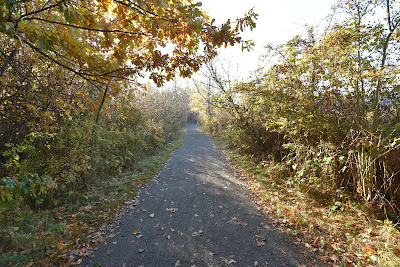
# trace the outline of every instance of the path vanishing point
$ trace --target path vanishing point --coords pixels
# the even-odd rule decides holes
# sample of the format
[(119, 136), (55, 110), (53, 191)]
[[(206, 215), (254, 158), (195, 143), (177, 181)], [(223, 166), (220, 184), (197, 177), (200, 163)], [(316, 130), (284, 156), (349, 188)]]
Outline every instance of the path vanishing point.
[(181, 148), (174, 153), (163, 169), (140, 193), (134, 204), (127, 208), (128, 212), (120, 218), (120, 223), (111, 229), (105, 242), (98, 244), (90, 257), (83, 259), (81, 266), (203, 266), (323, 266), (321, 262), (312, 257), (313, 253), (307, 252), (304, 246), (295, 245), (292, 239), (279, 231), (271, 221), (249, 198), (249, 190), (240, 184), (240, 180), (222, 154), (214, 145), (208, 136), (202, 133), (196, 125), (188, 125), (186, 138)]

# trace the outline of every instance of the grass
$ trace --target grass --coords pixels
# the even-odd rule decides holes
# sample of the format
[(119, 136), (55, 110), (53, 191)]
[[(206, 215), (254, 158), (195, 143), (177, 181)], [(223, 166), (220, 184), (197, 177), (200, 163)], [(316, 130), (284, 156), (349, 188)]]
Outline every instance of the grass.
[(342, 190), (330, 192), (317, 184), (305, 184), (288, 175), (284, 166), (273, 162), (255, 163), (250, 156), (239, 155), (234, 149), (230, 149), (217, 139), (217, 145), (231, 160), (237, 171), (250, 189), (251, 196), (261, 209), (280, 225), (281, 230), (294, 238), (295, 242), (302, 244), (308, 249), (319, 254), (320, 259), (334, 266), (400, 266), (400, 232), (390, 220), (381, 221), (376, 219), (373, 214), (373, 209), (365, 204), (352, 198)]
[(12, 266), (61, 265), (65, 266), (78, 264), (75, 255), (83, 256), (88, 252), (89, 248), (99, 242), (105, 233), (105, 227), (113, 221), (117, 215), (123, 213), (123, 207), (130, 203), (145, 184), (157, 174), (171, 155), (173, 151), (180, 147), (184, 138), (183, 133), (177, 140), (171, 143), (154, 155), (148, 157), (135, 164), (131, 170), (114, 176), (103, 177), (94, 181), (93, 185), (81, 190), (72, 190), (64, 194), (64, 204), (48, 210), (41, 210), (34, 212), (27, 207), (17, 205), (14, 214), (19, 216), (12, 221), (0, 221), (0, 266)]

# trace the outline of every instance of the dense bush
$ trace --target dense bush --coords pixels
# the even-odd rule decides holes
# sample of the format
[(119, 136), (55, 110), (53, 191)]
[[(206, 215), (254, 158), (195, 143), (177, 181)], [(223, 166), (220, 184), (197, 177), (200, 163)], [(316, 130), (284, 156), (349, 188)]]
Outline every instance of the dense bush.
[[(346, 21), (336, 25), (319, 38), (310, 27), (306, 37), (297, 36), (285, 44), (276, 47), (268, 46), (270, 58), (274, 64), (270, 64), (252, 81), (214, 91), (212, 112), (207, 112), (207, 107), (197, 104), (197, 108), (203, 111), (202, 124), (212, 133), (223, 137), (233, 147), (238, 148), (241, 153), (250, 154), (253, 160), (262, 164), (268, 161), (267, 165), (276, 164), (285, 166), (288, 183), (304, 187), (316, 187), (321, 194), (332, 193), (343, 190), (373, 206), (378, 217), (386, 217), (396, 221), (400, 221), (400, 170), (399, 121), (398, 110), (399, 102), (398, 93), (399, 89), (397, 51), (398, 35), (393, 36), (393, 24), (387, 26), (387, 21), (392, 19), (398, 21), (398, 17), (379, 18), (368, 12), (376, 12), (382, 8), (389, 11), (389, 15), (396, 12), (391, 5), (386, 7), (384, 3), (373, 3), (369, 1), (352, 2), (351, 6), (343, 3), (341, 8), (350, 14)], [(210, 74), (218, 85), (224, 82), (215, 72)], [(357, 8), (367, 8), (365, 14), (357, 13)]]
[[(25, 136), (22, 142), (13, 144), (9, 143), (5, 144), (3, 155), (2, 173), (4, 173), (0, 186), (0, 207), (3, 214), (13, 206), (27, 204), (34, 209), (53, 206), (63, 201), (61, 194), (66, 191), (75, 190), (106, 176), (131, 169), (141, 158), (155, 152), (165, 144), (177, 137), (186, 124), (187, 108), (187, 97), (182, 90), (178, 90), (167, 92), (153, 92), (150, 96), (146, 96), (128, 99), (113, 100), (113, 109), (109, 108), (103, 112), (101, 119), (96, 124), (94, 116), (80, 115), (71, 116), (66, 120), (59, 120), (57, 129), (51, 132), (39, 131), (33, 131)], [(138, 108), (140, 101), (149, 101)], [(159, 112), (153, 112), (153, 108), (157, 108)]]

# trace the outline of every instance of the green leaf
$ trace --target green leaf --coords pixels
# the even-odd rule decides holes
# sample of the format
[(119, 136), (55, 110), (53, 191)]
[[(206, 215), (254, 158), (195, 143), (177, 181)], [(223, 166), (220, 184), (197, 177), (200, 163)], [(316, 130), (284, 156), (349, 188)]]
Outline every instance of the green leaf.
[(11, 10), (13, 7), (13, 0), (6, 0), (6, 6), (8, 10)]
[(57, 4), (58, 8), (61, 13), (64, 12), (64, 8), (62, 2), (58, 2)]
[(0, 22), (3, 22), (4, 21), (4, 17), (2, 9), (0, 7)]
[(394, 213), (392, 211), (388, 210), (387, 213), (388, 217), (392, 219), (393, 217), (394, 219)]
[(196, 22), (194, 24), (195, 27), (198, 32), (200, 32), (202, 29), (202, 25), (200, 20), (196, 20)]
[(65, 20), (69, 23), (72, 23), (73, 21), (73, 14), (68, 10), (70, 9), (66, 9), (64, 12), (64, 16)]

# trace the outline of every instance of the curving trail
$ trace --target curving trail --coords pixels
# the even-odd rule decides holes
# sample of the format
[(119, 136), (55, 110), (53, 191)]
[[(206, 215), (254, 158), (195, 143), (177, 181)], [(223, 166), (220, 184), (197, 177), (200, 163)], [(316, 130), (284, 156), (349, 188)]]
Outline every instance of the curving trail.
[(99, 244), (93, 254), (93, 258), (85, 258), (81, 265), (93, 266), (99, 263), (103, 266), (264, 266), (322, 266), (322, 263), (312, 258), (310, 253), (305, 251), (304, 246), (296, 246), (289, 237), (279, 232), (264, 214), (256, 209), (256, 205), (249, 199), (247, 189), (239, 184), (239, 180), (221, 153), (216, 149), (211, 140), (194, 125), (190, 125), (187, 130), (187, 136), (181, 148), (175, 152), (162, 171), (142, 191), (136, 201), (136, 205), (130, 207), (129, 212), (121, 218), (120, 223), (109, 236), (105, 243)]

